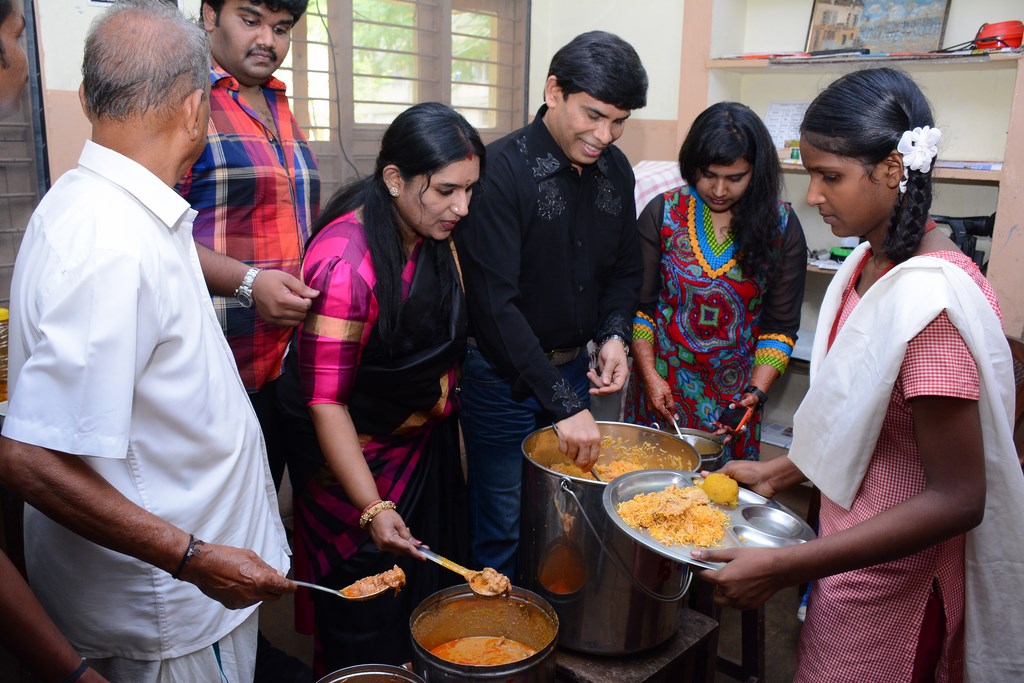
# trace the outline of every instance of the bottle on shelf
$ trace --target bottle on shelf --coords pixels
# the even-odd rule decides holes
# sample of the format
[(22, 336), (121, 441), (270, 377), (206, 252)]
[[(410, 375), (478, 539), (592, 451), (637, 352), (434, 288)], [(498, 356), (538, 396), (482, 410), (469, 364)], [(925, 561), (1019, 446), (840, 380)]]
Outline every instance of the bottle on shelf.
[(7, 402), (8, 348), (9, 310), (5, 308), (0, 308), (0, 402)]

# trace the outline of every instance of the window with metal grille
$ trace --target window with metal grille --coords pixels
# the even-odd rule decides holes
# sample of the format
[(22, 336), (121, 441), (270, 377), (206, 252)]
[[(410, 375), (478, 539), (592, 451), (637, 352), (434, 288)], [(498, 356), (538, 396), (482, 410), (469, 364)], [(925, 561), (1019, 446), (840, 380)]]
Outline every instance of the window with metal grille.
[(529, 0), (310, 0), (307, 12), (293, 30), (290, 54), (276, 75), (287, 84), (296, 118), (306, 132), (320, 164), (325, 198), (342, 183), (372, 170), (383, 129), (402, 111), (415, 103), (434, 100), (450, 104), (476, 126), (485, 142), (492, 141), (526, 123), (526, 54)]
[(306, 13), (292, 32), (291, 48), (282, 65), (274, 75), (287, 85), (293, 114), (310, 142), (330, 142), (335, 125), (336, 115), (332, 115), (333, 90), (331, 84), (332, 72), (331, 65), (332, 61), (331, 44), (327, 31), (327, 0), (311, 0)]

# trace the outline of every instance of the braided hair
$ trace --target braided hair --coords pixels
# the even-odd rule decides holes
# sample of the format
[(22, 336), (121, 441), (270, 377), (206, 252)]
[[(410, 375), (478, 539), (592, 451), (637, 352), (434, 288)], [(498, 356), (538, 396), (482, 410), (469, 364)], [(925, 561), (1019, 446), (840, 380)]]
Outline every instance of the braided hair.
[[(904, 132), (914, 128), (935, 125), (929, 103), (915, 82), (904, 72), (889, 68), (876, 68), (852, 72), (836, 80), (817, 96), (806, 111), (800, 131), (812, 145), (828, 153), (859, 161), (869, 170), (889, 156), (896, 148)], [(915, 253), (924, 235), (932, 200), (932, 178), (930, 174), (908, 169), (906, 192), (900, 194), (893, 208), (889, 226), (883, 245), (886, 255), (895, 263), (903, 262)]]

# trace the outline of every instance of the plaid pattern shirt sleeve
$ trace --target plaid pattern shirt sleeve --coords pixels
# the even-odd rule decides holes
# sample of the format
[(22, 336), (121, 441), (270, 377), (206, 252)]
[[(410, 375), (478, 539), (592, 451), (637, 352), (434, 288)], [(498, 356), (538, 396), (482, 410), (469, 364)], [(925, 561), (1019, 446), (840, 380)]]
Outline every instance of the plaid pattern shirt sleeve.
[[(263, 125), (252, 109), (239, 99), (238, 81), (215, 65), (211, 70), (210, 118), (207, 145), (199, 159), (176, 187), (198, 213), (193, 232), (196, 242), (256, 267), (278, 269), (299, 277), (303, 247), (319, 207), (320, 182), (316, 162), (288, 106), (284, 83), (270, 77), (262, 88), (277, 128), (277, 134)], [(279, 375), (291, 330), (264, 322), (253, 309), (242, 308), (233, 297), (214, 296), (214, 305), (247, 390), (254, 391)]]

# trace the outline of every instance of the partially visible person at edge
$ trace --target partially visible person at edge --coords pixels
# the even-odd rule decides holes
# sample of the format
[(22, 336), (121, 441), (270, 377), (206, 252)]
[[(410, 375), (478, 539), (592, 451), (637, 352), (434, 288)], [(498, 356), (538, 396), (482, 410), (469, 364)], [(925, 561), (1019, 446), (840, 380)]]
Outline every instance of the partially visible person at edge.
[(262, 427), (275, 484), (279, 487), (285, 465), (286, 438), (281, 429), (275, 387), (293, 328), (303, 320), (316, 293), (299, 280), (302, 250), (319, 207), (320, 182), (316, 161), (290, 109), (282, 81), (272, 77), (288, 54), (292, 28), (306, 10), (308, 0), (202, 0), (202, 22), (211, 39), (211, 112), (204, 152), (176, 186), (197, 212), (194, 234), (204, 273), (221, 324)]
[[(303, 263), (304, 280), (322, 292), (299, 331), (279, 388), (295, 447), (288, 467), (295, 492), (296, 577), (339, 589), (365, 576), (391, 569), (396, 562), (406, 573), (408, 586), (397, 595), (366, 602), (348, 602), (313, 590), (316, 676), (356, 663), (408, 662), (412, 655), (408, 631), (411, 612), (425, 597), (460, 579), (426, 560), (416, 549), (421, 540), (460, 563), (468, 562), (467, 506), (454, 407), (458, 364), (464, 354), (467, 322), (459, 263), (451, 236), (458, 229), (483, 172), (485, 149), (476, 131), (462, 116), (440, 103), (422, 103), (405, 110), (385, 131), (373, 173), (341, 189), (327, 204), (314, 229)], [(417, 529), (415, 538), (405, 520)]]
[(96, 19), (86, 37), (81, 100), (93, 130), (76, 169), (64, 174), (45, 195), (30, 220), (15, 265), (11, 290), (10, 401), (0, 441), (0, 484), (25, 500), (25, 561), (40, 602), (80, 654), (108, 679), (133, 682), (253, 680), (258, 604), (295, 588), (286, 578), (288, 549), (257, 423), (211, 308), (191, 236), (193, 211), (171, 188), (202, 151), (208, 113), (208, 38), (200, 28), (162, 0), (122, 0)]
[(781, 588), (814, 579), (800, 640), (796, 681), (966, 681), (979, 682), (1024, 680), (1024, 653), (1018, 640), (1024, 624), (1019, 596), (1024, 595), (1024, 484), (1011, 436), (1014, 395), (1012, 363), (993, 290), (977, 268), (930, 220), (933, 166), (940, 135), (926, 99), (907, 74), (886, 68), (849, 73), (825, 89), (811, 104), (801, 126), (800, 154), (810, 177), (807, 199), (837, 236), (864, 239), (833, 279), (823, 302), (813, 349), (810, 388), (794, 418), (794, 440), (788, 455), (765, 462), (731, 462), (722, 470), (768, 498), (799, 481), (810, 480), (821, 490), (820, 539), (787, 548), (700, 551), (701, 560), (728, 562), (725, 568), (700, 574), (715, 585), (716, 603), (746, 608), (757, 606)]
[(740, 103), (724, 102), (712, 105), (696, 118), (679, 152), (679, 165), (686, 184), (652, 199), (638, 220), (644, 264), (644, 279), (633, 327), (633, 377), (626, 394), (625, 421), (671, 427), (674, 419), (683, 428), (723, 432), (717, 418), (728, 408), (738, 406), (756, 409), (745, 431), (730, 434), (723, 459), (758, 459), (761, 417), (768, 390), (787, 367), (799, 327), (806, 269), (806, 242), (797, 214), (781, 199), (781, 172), (775, 147), (765, 126), (753, 111)]
[[(615, 145), (631, 112), (646, 105), (647, 76), (635, 49), (616, 35), (595, 30), (578, 36), (554, 54), (544, 88), (544, 102), (532, 123), (489, 146), (489, 190), (477, 197), (466, 226), (456, 234), (465, 274), (472, 333), (463, 372), (461, 418), (467, 458), (474, 563), (512, 575), (515, 570), (519, 525), (522, 440), (532, 431), (555, 424), (560, 436), (560, 448), (586, 472), (597, 459), (602, 435), (589, 409), (590, 395), (618, 393), (627, 377), (628, 340), (642, 272), (635, 217), (634, 178), (629, 161)], [(587, 345), (592, 340), (599, 346), (595, 370), (590, 370)]]
[[(4, 615), (0, 622), (0, 643), (16, 656), (42, 681), (56, 681), (75, 680), (81, 683), (101, 683), (107, 680), (89, 666), (88, 660), (81, 657), (48, 616), (15, 566), (5, 554), (0, 551), (0, 614)], [(22, 42), (26, 24), (19, 0), (0, 0), (0, 118), (5, 118), (17, 111), (28, 76), (28, 61)]]
[[(308, 0), (202, 0), (201, 21), (211, 40), (212, 60), (209, 73), (211, 113), (204, 152), (175, 188), (199, 212), (194, 223), (194, 236), (207, 285), (213, 297), (214, 306), (261, 426), (275, 488), (280, 486), (287, 459), (287, 435), (283, 432), (276, 397), (276, 385), (292, 330), (305, 316), (316, 292), (299, 280), (302, 250), (319, 207), (320, 181), (315, 159), (290, 109), (284, 84), (273, 76), (289, 52), (292, 28), (307, 9)], [(255, 683), (309, 679), (310, 671), (301, 661), (273, 647), (260, 632)]]

